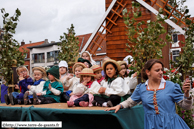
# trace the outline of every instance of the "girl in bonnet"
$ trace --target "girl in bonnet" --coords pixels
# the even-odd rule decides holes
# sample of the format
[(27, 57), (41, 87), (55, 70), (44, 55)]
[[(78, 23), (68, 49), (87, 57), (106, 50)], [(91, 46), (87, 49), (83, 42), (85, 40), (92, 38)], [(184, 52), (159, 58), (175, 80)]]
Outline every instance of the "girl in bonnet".
[(92, 65), (95, 65), (96, 63), (93, 59), (91, 54), (87, 51), (86, 51), (81, 54), (81, 58), (88, 60), (89, 60)]

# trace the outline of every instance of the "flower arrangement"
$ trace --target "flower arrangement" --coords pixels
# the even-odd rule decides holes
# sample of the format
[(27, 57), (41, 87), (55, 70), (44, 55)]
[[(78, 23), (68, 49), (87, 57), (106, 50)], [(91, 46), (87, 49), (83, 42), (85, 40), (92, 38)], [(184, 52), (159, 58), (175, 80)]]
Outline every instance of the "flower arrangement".
[[(163, 74), (163, 78), (166, 80), (169, 80), (180, 85), (181, 89), (183, 84), (183, 83), (181, 79), (179, 78), (183, 75), (182, 74), (178, 72), (178, 69), (180, 68), (174, 69), (170, 69), (164, 68)], [(187, 124), (190, 128), (194, 128), (194, 120), (193, 109), (189, 110), (185, 110), (178, 106), (176, 106), (177, 112), (177, 113)]]
[(166, 80), (168, 80), (178, 84), (181, 86), (182, 86), (182, 82), (180, 78), (182, 75), (182, 74), (178, 72), (178, 69), (170, 69), (164, 68), (163, 74), (163, 78)]

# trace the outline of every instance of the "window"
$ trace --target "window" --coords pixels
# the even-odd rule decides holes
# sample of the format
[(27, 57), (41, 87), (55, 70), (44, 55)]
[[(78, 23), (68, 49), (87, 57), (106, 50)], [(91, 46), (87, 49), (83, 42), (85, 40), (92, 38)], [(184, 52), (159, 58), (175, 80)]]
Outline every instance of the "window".
[(25, 58), (26, 59), (28, 55), (28, 53), (26, 53)]
[(178, 40), (178, 35), (177, 34), (173, 34), (173, 41), (175, 44)]
[(173, 50), (172, 53), (172, 60), (176, 62), (178, 62), (176, 58), (180, 56), (179, 55), (180, 51), (178, 50)]
[(101, 65), (101, 61), (96, 61), (96, 65), (102, 66)]
[(101, 49), (99, 46), (97, 50), (97, 51), (101, 51), (102, 49), (101, 50), (102, 46), (101, 45)]
[(59, 51), (53, 51), (51, 52), (47, 52), (47, 62), (51, 62), (58, 61), (58, 57)]
[(36, 54), (32, 54), (32, 63), (45, 63), (45, 58), (44, 53), (40, 53)]

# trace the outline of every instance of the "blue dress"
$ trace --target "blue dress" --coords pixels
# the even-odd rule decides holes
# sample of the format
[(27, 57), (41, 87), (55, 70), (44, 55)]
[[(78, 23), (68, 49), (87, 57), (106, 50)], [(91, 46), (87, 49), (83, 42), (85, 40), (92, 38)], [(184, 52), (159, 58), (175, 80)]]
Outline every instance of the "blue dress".
[(175, 102), (177, 103), (182, 100), (183, 100), (184, 96), (184, 95), (181, 90), (179, 85), (174, 83), (170, 81), (166, 81), (164, 88), (155, 91), (147, 89), (147, 87), (144, 82), (144, 84), (139, 84), (136, 88), (134, 92), (131, 97), (132, 100), (136, 102), (138, 102), (142, 101), (145, 114), (144, 117), (144, 128), (147, 129), (189, 129), (189, 128), (182, 118), (176, 113)]

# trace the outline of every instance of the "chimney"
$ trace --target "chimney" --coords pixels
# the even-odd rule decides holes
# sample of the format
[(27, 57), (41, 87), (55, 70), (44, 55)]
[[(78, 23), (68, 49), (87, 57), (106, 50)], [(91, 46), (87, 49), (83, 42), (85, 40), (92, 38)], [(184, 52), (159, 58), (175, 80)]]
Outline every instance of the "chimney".
[(26, 45), (25, 44), (24, 40), (22, 40), (21, 45), (22, 46)]
[(45, 38), (44, 44), (48, 44), (49, 43), (47, 38), (46, 40)]

